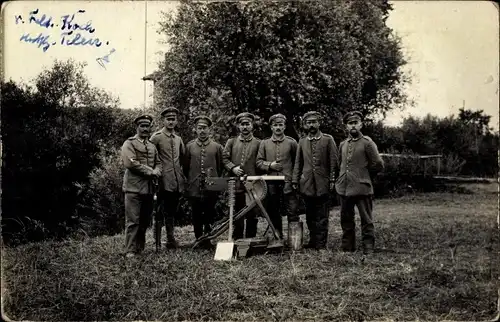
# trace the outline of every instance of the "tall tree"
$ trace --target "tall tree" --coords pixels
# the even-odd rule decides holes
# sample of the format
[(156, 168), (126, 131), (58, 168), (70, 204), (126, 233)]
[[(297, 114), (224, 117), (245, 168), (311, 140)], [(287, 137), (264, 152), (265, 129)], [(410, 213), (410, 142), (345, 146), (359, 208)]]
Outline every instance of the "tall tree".
[(254, 111), (265, 120), (273, 113), (280, 112), (285, 114), (298, 125), (300, 116), (305, 112), (305, 104), (311, 103), (326, 116), (326, 125), (333, 131), (342, 131), (339, 126), (342, 115), (348, 110), (360, 109), (368, 116), (402, 106), (407, 101), (401, 86), (408, 80), (399, 68), (405, 64), (398, 39), (384, 23), (391, 8), (387, 1), (373, 0), (369, 1), (304, 1), (274, 2), (264, 1), (208, 3), (204, 2), (182, 1), (176, 15), (165, 14), (161, 23), (159, 32), (165, 35), (170, 48), (161, 64), (157, 98), (159, 105), (172, 104), (181, 108), (188, 120), (195, 114), (203, 112), (214, 113), (222, 124), (227, 124), (231, 116), (242, 111)]

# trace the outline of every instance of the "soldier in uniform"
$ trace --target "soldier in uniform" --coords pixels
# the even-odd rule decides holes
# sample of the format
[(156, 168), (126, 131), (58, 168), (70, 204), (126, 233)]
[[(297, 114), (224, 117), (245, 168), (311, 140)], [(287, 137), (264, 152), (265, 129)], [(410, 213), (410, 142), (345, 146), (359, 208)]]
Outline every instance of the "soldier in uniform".
[(325, 249), (327, 244), (329, 211), (328, 206), (330, 194), (334, 189), (335, 175), (338, 167), (337, 160), (337, 147), (331, 135), (324, 134), (319, 130), (320, 122), (320, 113), (311, 111), (304, 114), (303, 119), (303, 126), (308, 134), (299, 140), (294, 169), (292, 182), (294, 189), (299, 189), (304, 198), (306, 209), (306, 222), (311, 236), (306, 248)]
[[(187, 195), (189, 198), (192, 209), (192, 220), (196, 239), (207, 233), (211, 230), (210, 226), (215, 219), (215, 208), (218, 197), (217, 192), (204, 190), (206, 176), (217, 177), (222, 177), (223, 165), (222, 156), (223, 150), (222, 146), (209, 137), (212, 122), (210, 118), (206, 116), (197, 116), (195, 120), (197, 138), (189, 142), (186, 146), (186, 159), (184, 165), (184, 172), (187, 179)], [(208, 248), (212, 247), (209, 240), (203, 247)]]
[[(253, 123), (255, 119), (254, 115), (247, 112), (237, 114), (236, 121), (240, 133), (237, 137), (228, 139), (223, 151), (223, 160), (225, 168), (230, 172), (229, 176), (242, 176), (247, 175), (251, 176), (257, 174), (256, 161), (260, 140), (253, 136)], [(255, 237), (257, 232), (257, 226), (258, 220), (254, 211), (250, 211), (247, 215), (234, 223), (233, 239), (238, 239), (243, 238), (244, 226), (246, 217), (246, 228), (245, 237), (250, 238)], [(235, 211), (237, 212), (244, 208), (246, 204), (244, 189), (238, 182), (235, 189)]]
[(373, 252), (374, 244), (374, 227), (372, 217), (372, 206), (373, 186), (371, 178), (379, 172), (383, 170), (384, 164), (378, 152), (377, 146), (369, 137), (365, 136), (361, 133), (363, 115), (357, 111), (348, 112), (348, 113), (344, 116), (343, 121), (347, 128), (349, 135), (347, 139), (340, 143), (339, 147), (340, 159), (340, 173), (336, 185), (336, 190), (339, 196), (341, 211), (341, 226), (343, 231), (342, 246), (342, 251), (355, 251), (355, 217), (354, 207), (357, 206), (361, 221), (363, 249), (364, 254), (368, 254)]
[(260, 170), (269, 175), (282, 175), (286, 177), (284, 183), (278, 182), (269, 182), (268, 187), (267, 210), (273, 224), (282, 237), (283, 236), (282, 225), (282, 216), (281, 209), (283, 209), (288, 218), (288, 222), (299, 221), (297, 213), (298, 202), (295, 191), (292, 188), (292, 176), (297, 148), (297, 143), (295, 139), (284, 135), (284, 131), (286, 127), (286, 117), (282, 114), (276, 114), (270, 117), (269, 122), (272, 132), (272, 137), (261, 141), (257, 157), (257, 166)]
[(160, 190), (159, 197), (163, 205), (167, 235), (167, 248), (177, 248), (177, 243), (174, 236), (174, 220), (180, 198), (185, 188), (185, 179), (182, 167), (182, 163), (185, 156), (185, 146), (181, 137), (174, 133), (175, 126), (177, 125), (179, 111), (173, 107), (169, 107), (160, 112), (164, 119), (164, 127), (152, 135), (151, 142), (156, 146), (162, 165), (162, 176), (160, 182)]
[(145, 236), (147, 228), (149, 225), (153, 207), (153, 198), (155, 190), (154, 186), (156, 181), (161, 175), (162, 166), (156, 148), (148, 139), (151, 129), (152, 117), (148, 115), (142, 115), (133, 120), (137, 127), (137, 134), (127, 139), (124, 143), (121, 150), (121, 158), (126, 169), (123, 182), (123, 190), (125, 194), (125, 208), (126, 236), (125, 245), (128, 258), (133, 257), (143, 251), (145, 247)]

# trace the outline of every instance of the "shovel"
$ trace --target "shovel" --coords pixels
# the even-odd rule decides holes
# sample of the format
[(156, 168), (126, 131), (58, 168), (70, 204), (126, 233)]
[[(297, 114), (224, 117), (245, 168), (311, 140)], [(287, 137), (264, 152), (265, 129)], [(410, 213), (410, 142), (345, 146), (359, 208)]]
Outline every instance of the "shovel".
[(224, 242), (218, 242), (217, 245), (214, 260), (222, 260), (229, 261), (233, 259), (234, 255), (234, 243), (232, 239), (233, 229), (233, 216), (235, 200), (235, 180), (230, 180), (228, 183), (228, 190), (229, 212), (229, 226), (228, 241)]

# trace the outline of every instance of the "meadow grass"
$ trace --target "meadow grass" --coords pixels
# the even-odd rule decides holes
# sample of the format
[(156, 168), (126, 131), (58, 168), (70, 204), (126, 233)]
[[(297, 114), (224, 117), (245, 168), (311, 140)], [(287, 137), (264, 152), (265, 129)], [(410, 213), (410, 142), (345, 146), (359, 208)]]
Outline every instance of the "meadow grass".
[[(194, 239), (191, 226), (176, 229), (176, 233), (183, 247), (176, 250), (164, 250), (159, 254), (154, 253), (154, 242), (149, 231), (147, 249), (141, 258), (127, 261), (123, 255), (124, 235), (58, 242), (33, 243), (13, 248), (4, 248), (2, 262), (3, 315), (13, 320), (190, 320), (194, 321), (217, 320), (261, 321), (288, 320), (481, 320), (493, 318), (497, 308), (499, 237), (496, 227), (497, 203), (496, 185), (468, 185), (473, 194), (436, 193), (411, 195), (395, 199), (375, 200), (376, 253), (364, 260), (360, 252), (343, 254), (339, 249), (341, 232), (338, 208), (334, 208), (330, 217), (329, 250), (325, 252), (310, 251), (276, 254), (266, 254), (230, 262), (215, 262), (211, 251), (189, 249)], [(261, 221), (258, 232), (262, 234), (266, 227)], [(357, 230), (359, 244), (359, 219)]]

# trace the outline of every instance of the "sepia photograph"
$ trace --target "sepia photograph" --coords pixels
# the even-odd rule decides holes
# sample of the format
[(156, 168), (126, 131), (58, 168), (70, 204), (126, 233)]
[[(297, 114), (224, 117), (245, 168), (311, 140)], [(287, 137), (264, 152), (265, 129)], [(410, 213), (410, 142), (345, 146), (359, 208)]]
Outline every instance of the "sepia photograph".
[(500, 321), (499, 70), (500, 58), (499, 7), (494, 1), (390, 1), (386, 0), (248, 1), (110, 1), (51, 1), (17, 0), (2, 3), (1, 77), (1, 312), (4, 321)]

